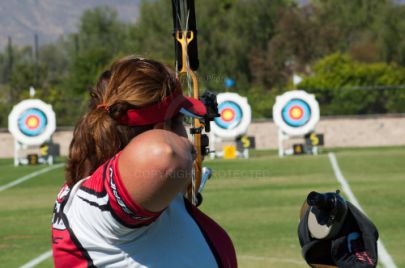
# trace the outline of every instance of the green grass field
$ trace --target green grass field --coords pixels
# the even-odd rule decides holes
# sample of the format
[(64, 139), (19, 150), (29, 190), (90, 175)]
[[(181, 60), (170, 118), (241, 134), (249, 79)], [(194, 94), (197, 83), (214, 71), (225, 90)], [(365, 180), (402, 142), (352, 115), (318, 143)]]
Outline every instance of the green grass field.
[[(307, 267), (302, 258), (297, 233), (299, 210), (308, 193), (313, 190), (322, 192), (335, 190), (339, 187), (327, 155), (287, 157), (281, 159), (273, 152), (252, 152), (253, 157), (248, 160), (217, 160), (204, 162), (215, 171), (213, 178), (208, 182), (204, 192), (204, 202), (201, 208), (223, 226), (230, 234), (236, 246), (240, 267)], [(334, 150), (342, 172), (363, 208), (379, 229), (381, 239), (398, 267), (405, 267), (405, 228), (405, 147), (389, 148), (343, 149)], [(0, 192), (0, 267), (19, 267), (50, 249), (50, 218), (54, 200), (59, 188), (63, 182), (63, 169), (59, 168), (33, 178), (12, 188)], [(25, 175), (44, 168), (44, 166), (19, 167), (12, 167), (12, 160), (0, 160), (0, 187)], [(52, 267), (52, 260), (47, 259), (36, 267)]]

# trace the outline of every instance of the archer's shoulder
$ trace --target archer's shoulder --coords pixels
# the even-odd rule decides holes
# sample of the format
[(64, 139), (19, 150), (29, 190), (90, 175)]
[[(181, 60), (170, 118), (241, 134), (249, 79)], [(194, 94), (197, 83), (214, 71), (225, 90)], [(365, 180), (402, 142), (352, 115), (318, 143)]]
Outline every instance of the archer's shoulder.
[(142, 133), (133, 138), (123, 151), (130, 151), (134, 153), (141, 154), (147, 151), (149, 155), (155, 155), (170, 154), (172, 150), (172, 145), (179, 141), (178, 140), (182, 139), (176, 134), (170, 131), (159, 129), (154, 129)]
[(166, 130), (162, 129), (153, 129), (144, 132), (134, 137), (131, 142), (142, 142), (146, 141), (153, 142), (158, 142), (167, 141), (168, 138), (180, 138), (177, 134), (171, 131)]

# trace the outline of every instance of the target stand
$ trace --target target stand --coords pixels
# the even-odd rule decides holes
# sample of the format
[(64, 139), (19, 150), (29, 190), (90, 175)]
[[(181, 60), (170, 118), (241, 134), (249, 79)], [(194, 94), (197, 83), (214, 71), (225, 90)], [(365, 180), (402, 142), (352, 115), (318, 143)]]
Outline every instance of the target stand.
[[(235, 142), (237, 138), (246, 134), (251, 121), (251, 108), (246, 97), (243, 97), (235, 93), (221, 93), (217, 95), (218, 110), (220, 117), (215, 118), (211, 125), (210, 140), (212, 141), (210, 150), (215, 152), (215, 143), (222, 142), (233, 143), (228, 145), (237, 147)], [(236, 157), (243, 157), (248, 158), (248, 148), (246, 148), (242, 151), (238, 150), (236, 152)], [(224, 152), (223, 150), (210, 154), (210, 158), (220, 157), (224, 157)]]
[[(53, 134), (56, 128), (56, 123), (55, 114), (52, 108), (52, 106), (38, 99), (29, 99), (21, 102), (14, 106), (8, 118), (8, 129), (15, 139), (14, 146), (14, 166), (29, 164), (46, 163), (53, 164), (53, 155), (48, 153), (48, 151), (46, 143), (50, 141)], [(21, 155), (25, 152), (26, 156)]]
[[(292, 90), (294, 91), (289, 91), (280, 96), (277, 96), (276, 101), (273, 107), (273, 118), (275, 123), (278, 127), (278, 136), (279, 156), (282, 157), (287, 154), (291, 154), (293, 150), (285, 150), (284, 145), (285, 141), (298, 138), (302, 138), (307, 134), (313, 131), (317, 122), (320, 120), (320, 114), (319, 105), (315, 98), (315, 96), (302, 90)], [(313, 153), (318, 152), (314, 146)]]

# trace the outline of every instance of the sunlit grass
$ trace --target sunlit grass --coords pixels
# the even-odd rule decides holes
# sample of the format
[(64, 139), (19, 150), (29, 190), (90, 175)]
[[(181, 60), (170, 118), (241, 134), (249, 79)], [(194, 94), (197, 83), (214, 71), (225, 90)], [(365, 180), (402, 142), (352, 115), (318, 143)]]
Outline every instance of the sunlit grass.
[[(261, 152), (257, 151), (250, 154), (256, 157), (248, 159), (206, 161), (205, 164), (214, 170), (214, 176), (207, 184), (203, 194), (204, 200), (201, 209), (217, 221), (228, 231), (236, 246), (240, 267), (307, 267), (301, 256), (301, 249), (298, 241), (297, 232), (299, 210), (308, 193), (313, 190), (322, 191), (333, 191), (339, 188), (326, 154), (315, 156), (304, 156), (279, 158), (274, 151)], [(405, 247), (405, 232), (403, 227), (405, 223), (405, 186), (405, 147), (383, 148), (336, 150), (335, 152), (340, 166), (354, 193), (365, 211), (376, 224), (385, 245), (399, 267), (405, 267), (405, 256), (401, 253)], [(54, 199), (63, 181), (63, 169), (60, 168), (41, 175), (10, 189), (0, 192), (0, 267), (18, 267), (50, 249), (50, 220)], [(14, 168), (11, 160), (0, 160), (0, 186), (46, 166)], [(48, 259), (37, 267), (53, 267), (52, 259)]]

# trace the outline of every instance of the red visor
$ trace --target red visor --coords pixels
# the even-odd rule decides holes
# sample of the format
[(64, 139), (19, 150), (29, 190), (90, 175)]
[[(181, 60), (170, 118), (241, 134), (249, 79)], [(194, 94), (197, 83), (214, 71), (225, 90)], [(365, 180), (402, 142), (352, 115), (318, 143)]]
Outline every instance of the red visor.
[(176, 90), (170, 95), (165, 98), (160, 102), (149, 106), (143, 107), (136, 109), (132, 109), (128, 110), (126, 115), (119, 119), (118, 122), (123, 125), (132, 126), (138, 126), (151, 125), (168, 120), (178, 114), (179, 112), (190, 116), (197, 117), (203, 117), (207, 113), (205, 105), (199, 100), (189, 97), (184, 96), (180, 90)]

